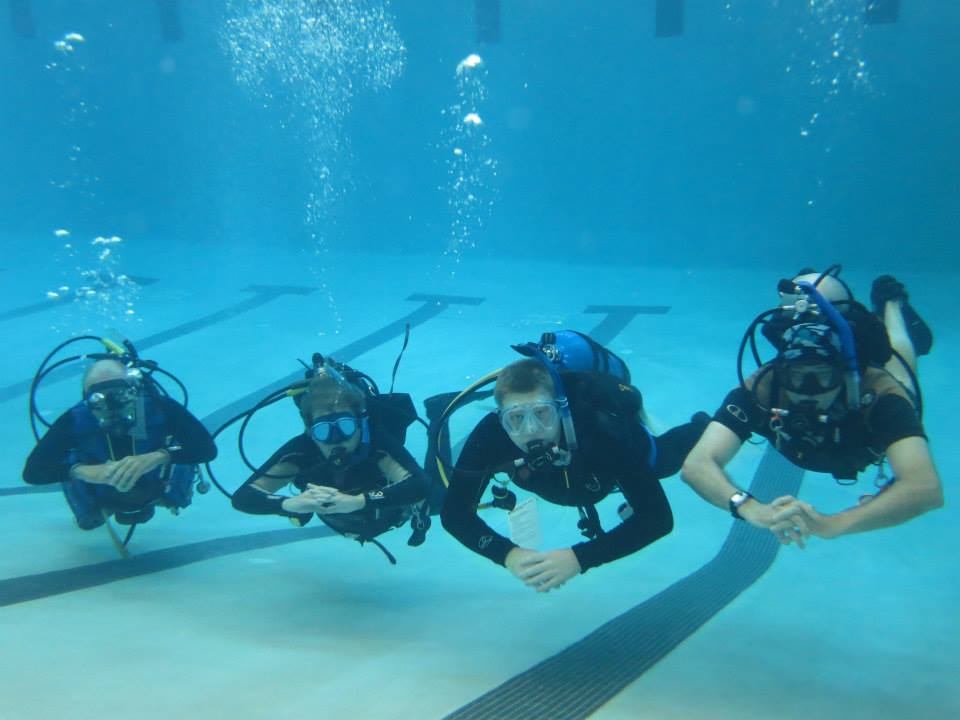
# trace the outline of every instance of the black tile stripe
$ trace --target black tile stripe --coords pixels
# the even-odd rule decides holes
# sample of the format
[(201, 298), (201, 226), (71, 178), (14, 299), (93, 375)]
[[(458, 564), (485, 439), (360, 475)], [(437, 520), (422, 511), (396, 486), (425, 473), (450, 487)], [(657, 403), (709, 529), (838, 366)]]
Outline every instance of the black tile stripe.
[(172, 569), (193, 563), (248, 551), (328, 536), (335, 534), (328, 527), (320, 525), (315, 527), (277, 530), (232, 536), (161, 549), (101, 563), (18, 577), (0, 581), (0, 607), (17, 604), (143, 575)]
[[(0, 581), (0, 606), (33, 600), (100, 585), (106, 583), (181, 566), (229, 554), (334, 534), (324, 526), (307, 529), (276, 531), (236, 536), (169, 548), (123, 559), (36, 575), (22, 576)], [(411, 298), (423, 305), (396, 321), (332, 353), (340, 362), (347, 362), (395, 337), (402, 335), (407, 325), (420, 325), (437, 316), (454, 303), (479, 304), (481, 298), (455, 298), (450, 296), (418, 295)], [(276, 386), (284, 387), (294, 380), (302, 378), (302, 371), (274, 383), (208, 415), (203, 422), (208, 429), (215, 429), (221, 418), (228, 418), (249, 407)], [(3, 489), (0, 496), (37, 492), (60, 492), (60, 485)]]
[[(134, 342), (134, 346), (141, 352), (163, 343), (209, 327), (255, 309), (284, 295), (291, 294), (305, 295), (313, 292), (314, 288), (302, 288), (286, 286), (268, 286), (254, 285), (243, 290), (253, 293), (252, 297), (197, 319), (151, 335)], [(33, 381), (33, 377), (0, 388), (0, 403), (28, 394)], [(45, 383), (78, 376), (82, 373), (82, 363), (76, 361), (52, 372), (44, 379)]]
[[(24, 317), (33, 314), (46, 311), (63, 305), (70, 304), (82, 298), (75, 292), (67, 295), (51, 298), (10, 310), (0, 312), (0, 322)], [(154, 284), (157, 279), (139, 276), (128, 276), (128, 279), (138, 285), (143, 286)], [(113, 287), (115, 282), (107, 282), (107, 287)]]
[[(744, 522), (735, 522), (718, 554), (705, 566), (648, 600), (605, 624), (580, 641), (501, 685), (447, 716), (446, 720), (579, 720), (588, 717), (638, 678), (760, 578), (774, 561), (780, 545), (769, 531), (756, 529)], [(750, 488), (751, 493), (764, 498), (797, 493), (804, 473), (768, 446)]]

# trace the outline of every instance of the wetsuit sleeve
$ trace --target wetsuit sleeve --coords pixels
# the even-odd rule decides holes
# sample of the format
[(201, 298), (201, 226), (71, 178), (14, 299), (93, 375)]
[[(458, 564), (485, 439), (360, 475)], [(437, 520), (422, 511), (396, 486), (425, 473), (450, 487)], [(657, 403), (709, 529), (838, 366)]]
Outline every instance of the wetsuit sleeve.
[(621, 524), (591, 540), (573, 546), (572, 550), (577, 556), (582, 572), (633, 553), (669, 534), (673, 528), (673, 515), (664, 491), (648, 463), (650, 440), (642, 426), (630, 425), (621, 436), (607, 438), (606, 442), (594, 446), (594, 466), (617, 478), (625, 499), (633, 510), (633, 514)]
[(212, 461), (217, 456), (217, 448), (208, 430), (185, 408), (180, 403), (165, 397), (163, 401), (163, 410), (166, 421), (166, 430), (180, 449), (169, 451), (172, 463), (189, 465), (203, 463)]
[(503, 566), (507, 555), (516, 545), (489, 527), (478, 515), (477, 506), (490, 480), (486, 470), (510, 459), (503, 456), (503, 445), (497, 439), (504, 439), (495, 414), (484, 418), (468, 437), (452, 475), (441, 512), (441, 521), (445, 529), (466, 547)]
[(713, 416), (713, 420), (722, 424), (738, 435), (742, 442), (749, 440), (754, 432), (759, 432), (760, 427), (764, 420), (763, 413), (757, 406), (749, 391), (740, 386), (728, 393), (721, 406)]
[(655, 438), (656, 453), (653, 473), (656, 478), (664, 478), (672, 476), (679, 472), (685, 459), (699, 440), (710, 420), (710, 416), (703, 412), (695, 414), (690, 422), (673, 428)]
[(386, 482), (385, 486), (364, 493), (367, 505), (372, 508), (410, 505), (422, 501), (427, 495), (429, 482), (424, 472), (407, 450), (400, 443), (388, 442), (382, 446), (383, 457), (379, 459), (377, 465)]
[(231, 501), (234, 508), (244, 513), (259, 515), (267, 515), (271, 514), (298, 519), (300, 525), (306, 524), (312, 517), (312, 513), (294, 513), (282, 509), (282, 502), (288, 497), (267, 492), (254, 485), (255, 481), (264, 475), (274, 466), (282, 462), (290, 462), (302, 468), (304, 456), (303, 442), (304, 436), (300, 435), (287, 442), (279, 449), (233, 493)]
[(26, 483), (34, 485), (49, 484), (69, 481), (70, 457), (75, 441), (73, 430), (73, 420), (71, 414), (67, 412), (59, 417), (43, 436), (27, 458), (23, 472), (23, 478)]
[(895, 394), (887, 394), (879, 398), (870, 413), (869, 427), (871, 432), (870, 445), (878, 449), (884, 450), (895, 442), (908, 437), (917, 436), (927, 438), (920, 419), (913, 405), (907, 399)]

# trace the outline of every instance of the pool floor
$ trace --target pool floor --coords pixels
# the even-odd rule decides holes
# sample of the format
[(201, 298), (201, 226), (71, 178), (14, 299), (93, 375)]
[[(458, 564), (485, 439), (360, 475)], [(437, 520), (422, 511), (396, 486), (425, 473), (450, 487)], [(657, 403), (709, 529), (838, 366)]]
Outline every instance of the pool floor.
[[(735, 356), (742, 332), (753, 317), (774, 302), (778, 273), (750, 268), (719, 270), (518, 263), (468, 257), (459, 263), (425, 256), (323, 255), (328, 271), (310, 274), (298, 252), (244, 246), (228, 254), (171, 245), (162, 255), (129, 249), (123, 271), (149, 279), (133, 299), (134, 316), (77, 302), (34, 308), (62, 280), (49, 274), (42, 247), (26, 251), (15, 269), (7, 262), (2, 325), (9, 342), (0, 362), (6, 393), (0, 407), (8, 439), (0, 491), (6, 550), (0, 557), (0, 631), (2, 638), (0, 718), (204, 717), (259, 718), (443, 718), (567, 648), (703, 567), (716, 556), (732, 528), (730, 516), (708, 506), (677, 478), (663, 480), (677, 523), (672, 535), (634, 555), (580, 576), (556, 592), (538, 596), (493, 564), (462, 547), (435, 522), (423, 547), (409, 548), (406, 527), (380, 538), (399, 560), (393, 567), (376, 547), (293, 528), (282, 518), (243, 516), (214, 489), (177, 517), (162, 511), (131, 540), (132, 559), (121, 561), (105, 531), (79, 532), (60, 493), (19, 492), (22, 463), (32, 445), (20, 381), (28, 381), (47, 350), (81, 330), (149, 341), (142, 354), (177, 374), (190, 387), (190, 409), (207, 418), (297, 370), (313, 351), (343, 355), (386, 388), (407, 320), (414, 324), (396, 384), (420, 403), (431, 394), (455, 390), (518, 357), (509, 344), (537, 339), (542, 331), (566, 328), (610, 334), (609, 347), (628, 362), (657, 431), (663, 431), (701, 409), (712, 413), (735, 380)], [(782, 550), (767, 572), (590, 716), (607, 720), (744, 718), (941, 719), (960, 717), (956, 656), (960, 655), (960, 586), (955, 556), (953, 487), (960, 456), (950, 444), (948, 361), (960, 344), (945, 303), (953, 280), (946, 275), (904, 276), (913, 298), (938, 335), (934, 351), (920, 366), (927, 404), (925, 422), (947, 497), (947, 507), (897, 528)], [(260, 461), (298, 430), (294, 407), (280, 404), (252, 424), (248, 449)], [(869, 473), (856, 488), (839, 487), (828, 476), (806, 473), (799, 494), (827, 513), (847, 506), (872, 485)], [(539, 503), (547, 548), (577, 543), (576, 511)], [(236, 488), (247, 475), (228, 432), (214, 467), (227, 488)], [(49, 383), (39, 403), (53, 417), (77, 399), (77, 377)], [(747, 485), (766, 449), (747, 445), (729, 469)], [(891, 268), (853, 268), (844, 276), (864, 298), (873, 276)], [(471, 408), (452, 425), (461, 438), (486, 408)], [(422, 459), (425, 434), (414, 426), (407, 446)], [(608, 524), (619, 500), (612, 497), (600, 508)], [(505, 516), (489, 515), (487, 522), (504, 529)]]

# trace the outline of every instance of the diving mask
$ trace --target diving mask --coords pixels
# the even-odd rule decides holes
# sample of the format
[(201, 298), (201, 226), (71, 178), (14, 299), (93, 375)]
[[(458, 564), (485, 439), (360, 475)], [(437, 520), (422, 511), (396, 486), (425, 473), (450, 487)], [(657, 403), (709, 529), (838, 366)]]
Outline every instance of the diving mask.
[(127, 379), (113, 379), (91, 385), (84, 396), (84, 403), (96, 418), (101, 427), (117, 425), (131, 425), (136, 421), (137, 411), (137, 405), (140, 398), (140, 389), (136, 383)]
[(822, 362), (801, 362), (786, 362), (779, 368), (778, 377), (780, 385), (787, 391), (801, 395), (812, 396), (828, 392), (841, 386), (844, 381), (844, 372), (840, 367)]
[(511, 405), (499, 411), (501, 425), (508, 434), (514, 436), (526, 434), (551, 433), (556, 430), (560, 422), (560, 416), (556, 403), (549, 401), (538, 401), (534, 402)]
[(345, 442), (354, 436), (360, 427), (360, 419), (352, 413), (336, 413), (317, 417), (310, 428), (311, 435), (318, 443), (331, 444)]

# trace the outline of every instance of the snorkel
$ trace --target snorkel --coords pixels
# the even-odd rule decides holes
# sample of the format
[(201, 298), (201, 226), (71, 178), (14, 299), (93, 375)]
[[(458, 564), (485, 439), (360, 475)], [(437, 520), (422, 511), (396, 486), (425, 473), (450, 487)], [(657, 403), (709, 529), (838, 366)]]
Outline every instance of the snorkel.
[[(798, 281), (795, 286), (806, 294), (816, 305), (837, 332), (839, 337), (843, 356), (846, 362), (845, 378), (847, 407), (851, 409), (860, 409), (860, 377), (854, 343), (853, 333), (849, 324), (829, 301), (824, 298), (814, 285), (806, 281)], [(805, 305), (808, 301), (806, 297), (797, 298), (794, 308), (798, 313), (803, 313), (808, 311)]]

